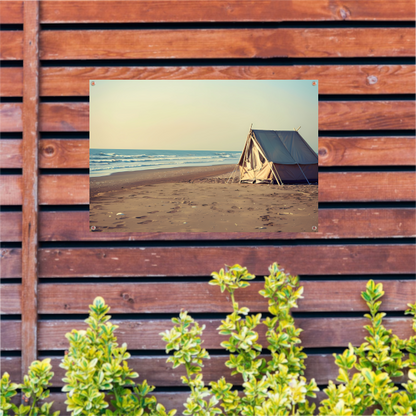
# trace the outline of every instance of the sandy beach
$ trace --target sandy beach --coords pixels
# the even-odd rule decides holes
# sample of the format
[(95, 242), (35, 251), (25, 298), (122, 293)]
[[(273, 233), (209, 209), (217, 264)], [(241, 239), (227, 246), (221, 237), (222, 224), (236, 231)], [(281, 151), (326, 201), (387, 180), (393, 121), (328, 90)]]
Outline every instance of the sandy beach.
[(292, 185), (240, 184), (238, 177), (234, 177), (234, 181), (227, 183), (235, 165), (220, 165), (216, 166), (160, 169), (118, 173), (107, 176), (90, 178), (90, 226), (97, 232), (267, 232), (313, 232), (313, 227), (318, 226), (318, 185)]

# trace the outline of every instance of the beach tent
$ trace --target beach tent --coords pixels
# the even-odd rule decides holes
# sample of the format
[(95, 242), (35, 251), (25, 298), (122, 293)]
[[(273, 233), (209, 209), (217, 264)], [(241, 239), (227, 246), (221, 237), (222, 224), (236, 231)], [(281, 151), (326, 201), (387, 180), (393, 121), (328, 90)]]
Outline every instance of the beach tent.
[(279, 183), (314, 182), (318, 182), (318, 156), (301, 136), (298, 131), (254, 130), (250, 130), (243, 151), (238, 164), (240, 171), (240, 182), (245, 183)]

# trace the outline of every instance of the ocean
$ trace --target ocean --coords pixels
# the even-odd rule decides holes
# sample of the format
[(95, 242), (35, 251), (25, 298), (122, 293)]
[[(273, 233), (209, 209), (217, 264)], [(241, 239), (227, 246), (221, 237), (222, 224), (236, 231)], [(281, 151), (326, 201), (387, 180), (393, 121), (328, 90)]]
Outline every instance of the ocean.
[(163, 168), (208, 166), (230, 164), (237, 164), (242, 151), (212, 151), (190, 150), (172, 150), (112, 149), (90, 149), (90, 177), (108, 176), (113, 173)]

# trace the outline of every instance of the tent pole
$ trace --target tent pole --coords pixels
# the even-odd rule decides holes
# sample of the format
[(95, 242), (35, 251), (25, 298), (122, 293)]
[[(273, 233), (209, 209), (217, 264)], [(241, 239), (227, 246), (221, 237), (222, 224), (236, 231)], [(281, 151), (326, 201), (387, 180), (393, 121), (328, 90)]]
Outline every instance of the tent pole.
[(230, 182), (231, 177), (234, 177), (234, 173), (236, 169), (239, 165), (236, 165), (233, 170), (229, 178), (226, 183), (228, 184), (229, 180)]
[(310, 183), (307, 178), (303, 171), (298, 163), (299, 162), (296, 162), (298, 166), (306, 180), (307, 180), (308, 184), (310, 184)]
[[(278, 173), (277, 169), (275, 169), (275, 167), (273, 163), (274, 162), (270, 162), (272, 165), (272, 171), (275, 176), (276, 179), (280, 187), (281, 186), (283, 185), (283, 181), (281, 179), (279, 174)], [(279, 179), (279, 180), (277, 179), (276, 175), (277, 173), (277, 175)], [(278, 181), (280, 180), (280, 182)]]

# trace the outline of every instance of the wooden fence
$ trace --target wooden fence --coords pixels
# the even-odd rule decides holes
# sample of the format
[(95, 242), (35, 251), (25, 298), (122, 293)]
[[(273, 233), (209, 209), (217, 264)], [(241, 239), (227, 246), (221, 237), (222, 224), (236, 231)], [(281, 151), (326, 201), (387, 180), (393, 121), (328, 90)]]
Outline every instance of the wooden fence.
[[(111, 305), (120, 342), (127, 342), (133, 357), (129, 364), (154, 386), (158, 397), (168, 408), (181, 407), (185, 396), (179, 375), (165, 363), (164, 346), (158, 333), (170, 327), (170, 320), (183, 307), (207, 325), (204, 345), (213, 355), (205, 369), (205, 381), (217, 380), (223, 374), (237, 385), (242, 381), (226, 372), (216, 327), (230, 307), (218, 290), (207, 285), (210, 273), (228, 264), (240, 263), (259, 276), (250, 289), (239, 297), (254, 312), (267, 312), (267, 304), (256, 294), (271, 262), (277, 261), (289, 272), (300, 275), (306, 292), (295, 315), (297, 324), (304, 329), (301, 337), (308, 356), (306, 377), (314, 377), (322, 387), (338, 376), (330, 353), (363, 341), (365, 304), (359, 296), (369, 278), (383, 282), (386, 293), (382, 307), (387, 314), (386, 325), (402, 337), (411, 335), (410, 318), (403, 316), (407, 304), (415, 299), (415, 114), (415, 5), (413, 0), (291, 0), (203, 0), (61, 1), (0, 1), (1, 44), (0, 164), (2, 168), (1, 183), (1, 366), (18, 382), (34, 357), (51, 357), (55, 373), (52, 390), (56, 408), (65, 413), (65, 396), (61, 391), (63, 371), (57, 366), (67, 346), (65, 332), (82, 327), (89, 303), (99, 294)], [(88, 226), (88, 131), (89, 127), (88, 80), (93, 79), (319, 79), (319, 233), (211, 233), (205, 234), (91, 233)]]

